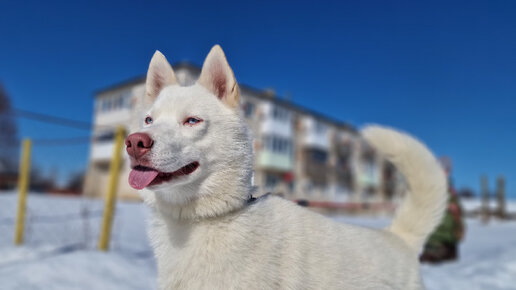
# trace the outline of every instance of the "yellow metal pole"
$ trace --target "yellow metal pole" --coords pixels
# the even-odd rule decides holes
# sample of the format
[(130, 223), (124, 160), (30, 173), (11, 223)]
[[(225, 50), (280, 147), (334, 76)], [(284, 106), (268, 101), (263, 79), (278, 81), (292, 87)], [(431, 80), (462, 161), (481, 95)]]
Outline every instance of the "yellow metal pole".
[(19, 193), (18, 202), (17, 217), (15, 231), (15, 239), (14, 241), (16, 245), (20, 245), (23, 243), (25, 223), (26, 205), (27, 193), (29, 184), (30, 176), (31, 143), (31, 139), (24, 139), (22, 145), (22, 153), (20, 163), (19, 175), (18, 184), (18, 189)]
[(117, 190), (118, 188), (119, 173), (121, 158), (121, 152), (123, 147), (125, 135), (124, 128), (119, 126), (116, 132), (114, 148), (110, 168), (110, 177), (107, 191), (105, 199), (105, 203), (100, 236), (98, 246), (99, 250), (106, 251), (108, 250), (112, 225), (113, 216)]

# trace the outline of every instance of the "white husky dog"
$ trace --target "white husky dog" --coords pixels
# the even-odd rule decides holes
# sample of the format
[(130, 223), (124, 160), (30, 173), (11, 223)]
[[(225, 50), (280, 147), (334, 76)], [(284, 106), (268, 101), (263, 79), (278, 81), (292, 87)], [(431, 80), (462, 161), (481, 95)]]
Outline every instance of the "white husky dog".
[(159, 51), (154, 54), (147, 74), (145, 98), (149, 105), (146, 116), (142, 115), (140, 130), (127, 138), (126, 143), (132, 166), (129, 181), (132, 187), (139, 189), (145, 201), (153, 210), (149, 233), (158, 263), (159, 289), (423, 289), (419, 268), (418, 255), (428, 235), (440, 221), (445, 207), (447, 184), (443, 171), (434, 157), (425, 146), (408, 136), (390, 129), (373, 126), (367, 127), (361, 132), (366, 140), (394, 164), (405, 175), (410, 191), (391, 224), (387, 229), (376, 230), (338, 223), (301, 207), (290, 201), (270, 195), (251, 201), (253, 161), (252, 139), (239, 111), (239, 88), (221, 47), (213, 46), (205, 61), (197, 84), (187, 87), (179, 86), (171, 66)]

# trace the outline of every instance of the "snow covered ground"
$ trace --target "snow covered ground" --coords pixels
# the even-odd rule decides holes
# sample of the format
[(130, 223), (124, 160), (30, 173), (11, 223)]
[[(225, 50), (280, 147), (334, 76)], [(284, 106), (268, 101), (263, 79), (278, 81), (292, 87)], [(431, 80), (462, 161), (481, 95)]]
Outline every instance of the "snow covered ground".
[[(156, 267), (145, 231), (145, 218), (148, 213), (143, 205), (138, 203), (121, 203), (117, 205), (111, 250), (106, 253), (100, 252), (95, 249), (102, 209), (102, 201), (74, 198), (56, 197), (33, 194), (29, 195), (27, 226), (24, 246), (18, 247), (12, 246), (16, 203), (16, 196), (12, 193), (0, 193), (0, 289), (44, 289), (48, 290), (63, 289), (156, 289)], [(492, 222), (486, 226), (481, 224), (476, 220), (467, 220), (466, 240), (461, 246), (461, 257), (459, 261), (437, 266), (423, 265), (422, 270), (424, 279), (428, 289), (516, 289), (516, 222)], [(371, 218), (339, 216), (335, 220), (373, 227), (382, 227), (389, 223), (388, 218)]]

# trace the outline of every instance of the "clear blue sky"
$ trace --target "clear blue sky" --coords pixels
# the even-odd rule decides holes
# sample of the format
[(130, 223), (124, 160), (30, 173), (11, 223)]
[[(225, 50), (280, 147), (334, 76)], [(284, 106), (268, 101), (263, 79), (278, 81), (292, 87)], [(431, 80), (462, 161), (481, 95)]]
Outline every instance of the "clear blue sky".
[[(159, 49), (173, 62), (188, 60), (200, 65), (213, 43), (222, 45), (239, 81), (260, 88), (274, 87), (280, 95), (290, 94), (295, 102), (358, 126), (371, 122), (384, 124), (408, 131), (424, 140), (438, 155), (450, 155), (454, 162), (454, 176), (457, 187), (468, 186), (478, 190), (479, 176), (485, 172), (491, 179), (491, 187), (497, 174), (504, 174), (508, 179), (508, 191), (516, 198), (516, 14), (516, 1), (485, 1), (435, 2), (351, 1), (347, 3), (263, 2), (252, 4), (225, 1), (135, 2), (125, 1), (116, 3), (64, 1), (60, 3), (42, 1), (26, 4), (21, 1), (2, 1), (0, 15), (0, 79), (10, 94), (16, 107), (91, 122), (93, 101), (92, 95), (95, 90), (144, 73), (154, 50)], [(60, 175), (66, 176), (68, 171), (77, 171), (86, 166), (88, 146), (35, 148), (35, 161), (44, 169), (56, 168)], [(21, 120), (20, 135), (35, 137), (61, 137), (84, 136), (86, 132)]]

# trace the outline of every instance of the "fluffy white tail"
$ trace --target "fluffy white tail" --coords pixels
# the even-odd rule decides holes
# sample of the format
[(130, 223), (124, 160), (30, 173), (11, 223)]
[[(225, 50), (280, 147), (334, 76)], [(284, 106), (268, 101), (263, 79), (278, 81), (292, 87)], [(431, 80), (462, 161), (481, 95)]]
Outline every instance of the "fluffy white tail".
[(420, 252), (428, 236), (440, 222), (443, 216), (448, 196), (447, 191), (447, 181), (444, 171), (432, 153), (420, 142), (409, 136), (391, 129), (375, 126), (368, 126), (362, 130), (363, 138), (401, 171), (407, 182), (409, 191), (397, 211), (394, 219), (388, 230), (400, 237), (416, 251)]

